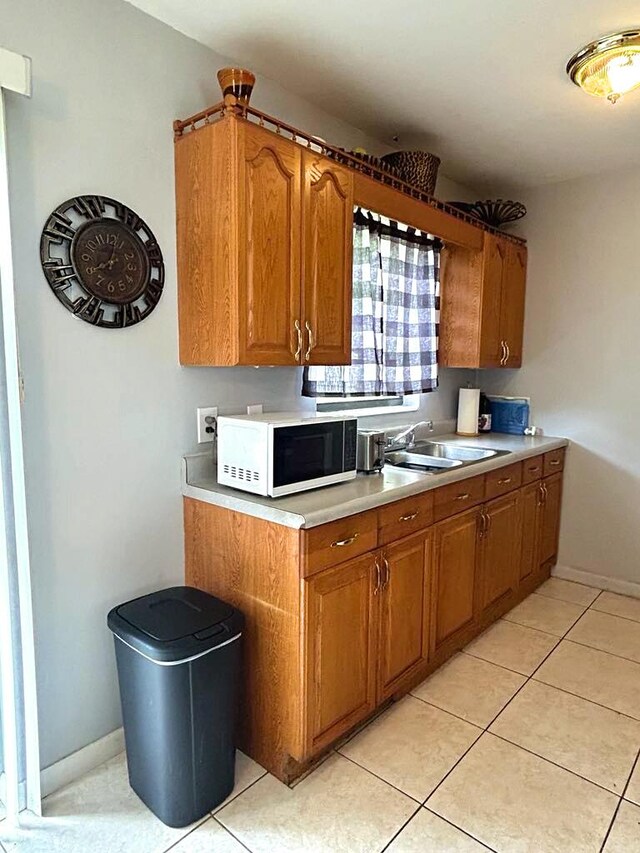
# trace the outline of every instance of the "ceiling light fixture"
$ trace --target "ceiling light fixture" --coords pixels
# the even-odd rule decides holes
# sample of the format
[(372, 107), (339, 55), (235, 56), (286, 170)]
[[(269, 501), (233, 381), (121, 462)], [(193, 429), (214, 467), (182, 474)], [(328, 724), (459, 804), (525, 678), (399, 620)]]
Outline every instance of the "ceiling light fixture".
[(567, 63), (566, 70), (572, 81), (590, 95), (605, 98), (613, 104), (623, 95), (640, 86), (640, 29), (635, 29), (609, 35), (592, 42), (579, 50)]

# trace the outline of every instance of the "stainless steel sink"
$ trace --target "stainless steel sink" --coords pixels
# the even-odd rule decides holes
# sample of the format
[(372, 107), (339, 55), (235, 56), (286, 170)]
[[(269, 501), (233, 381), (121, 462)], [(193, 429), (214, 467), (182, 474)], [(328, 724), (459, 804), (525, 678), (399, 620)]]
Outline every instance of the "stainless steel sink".
[(467, 447), (454, 443), (449, 444), (429, 441), (416, 442), (410, 449), (390, 452), (385, 455), (386, 462), (396, 467), (406, 468), (430, 474), (439, 474), (458, 467), (466, 466), (499, 456), (507, 455), (510, 451), (501, 451), (487, 448)]

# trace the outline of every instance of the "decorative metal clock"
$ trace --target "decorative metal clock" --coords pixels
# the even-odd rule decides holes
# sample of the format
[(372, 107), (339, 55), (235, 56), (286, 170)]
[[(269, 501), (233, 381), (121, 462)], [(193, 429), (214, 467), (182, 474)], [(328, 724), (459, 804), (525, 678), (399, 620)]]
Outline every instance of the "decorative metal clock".
[(122, 203), (103, 196), (83, 195), (67, 200), (52, 212), (44, 227), (41, 238), (41, 262), (48, 282), (59, 301), (77, 317), (94, 325), (110, 328), (124, 328), (138, 323), (151, 313), (160, 299), (164, 283), (164, 265), (161, 251), (150, 228), (136, 213)]

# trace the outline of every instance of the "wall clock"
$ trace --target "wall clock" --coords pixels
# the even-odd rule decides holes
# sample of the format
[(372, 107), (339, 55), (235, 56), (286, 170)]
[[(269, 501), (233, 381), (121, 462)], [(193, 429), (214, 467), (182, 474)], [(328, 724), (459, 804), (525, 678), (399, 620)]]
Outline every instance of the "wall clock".
[(138, 323), (151, 313), (159, 301), (164, 286), (164, 266), (161, 251), (150, 228), (136, 213), (122, 203), (104, 196), (84, 195), (72, 198), (59, 205), (49, 216), (41, 235), (41, 263), (48, 282), (57, 298), (75, 316), (94, 325), (110, 328), (124, 328)]

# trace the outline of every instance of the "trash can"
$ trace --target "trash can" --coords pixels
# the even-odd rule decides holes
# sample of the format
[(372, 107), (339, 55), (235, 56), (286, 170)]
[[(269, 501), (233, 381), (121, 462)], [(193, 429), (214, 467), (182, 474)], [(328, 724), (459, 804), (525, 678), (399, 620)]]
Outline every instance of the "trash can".
[(202, 817), (225, 799), (234, 787), (235, 728), (240, 676), (241, 641), (244, 619), (239, 611), (223, 601), (195, 588), (179, 586), (152, 593), (117, 606), (108, 613), (107, 623), (114, 636), (130, 785), (134, 791), (159, 819), (170, 827), (183, 827)]

